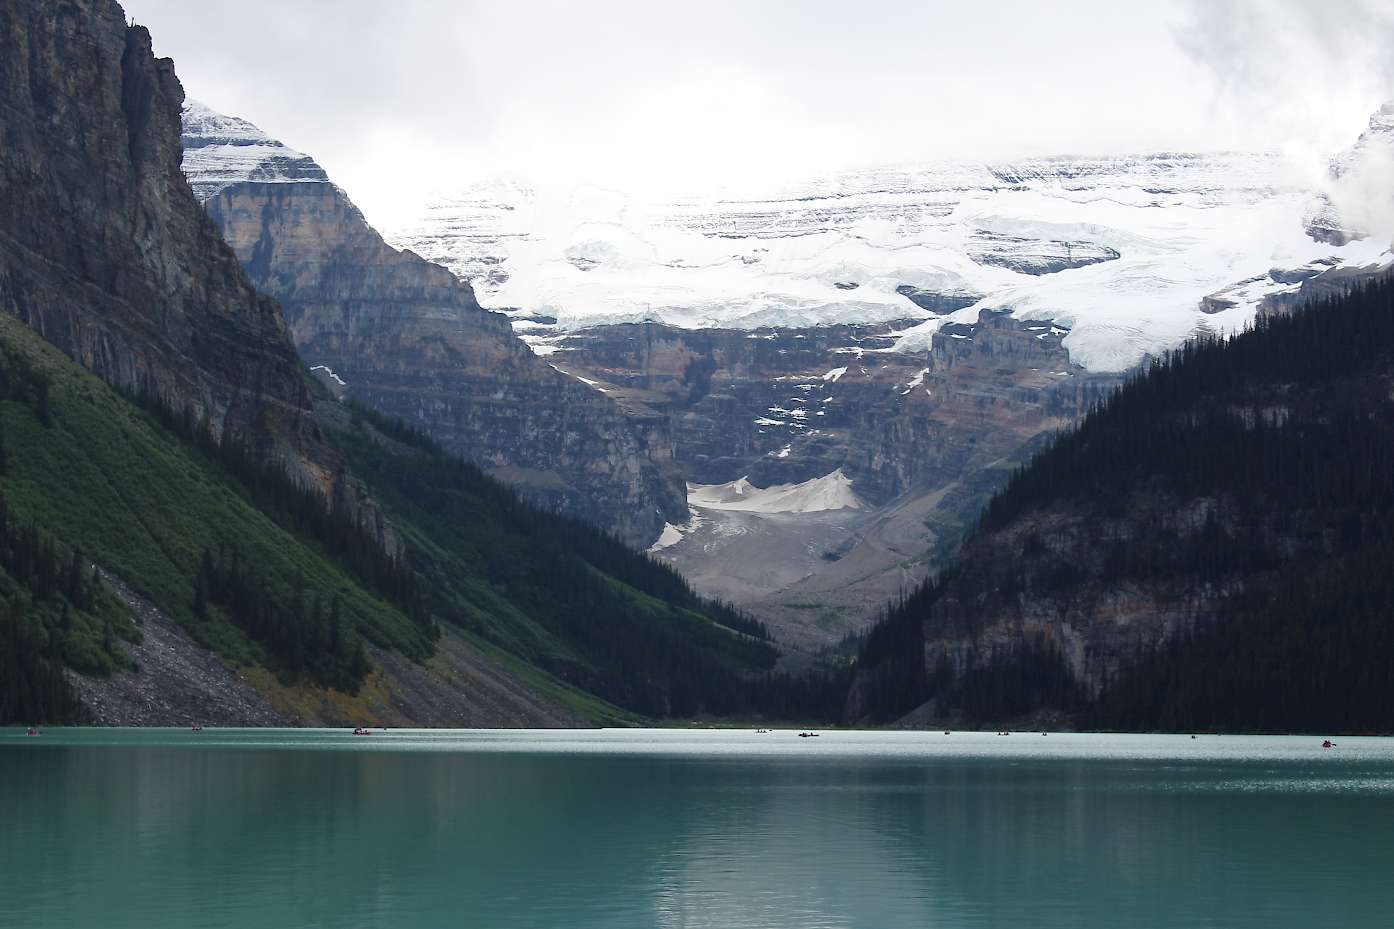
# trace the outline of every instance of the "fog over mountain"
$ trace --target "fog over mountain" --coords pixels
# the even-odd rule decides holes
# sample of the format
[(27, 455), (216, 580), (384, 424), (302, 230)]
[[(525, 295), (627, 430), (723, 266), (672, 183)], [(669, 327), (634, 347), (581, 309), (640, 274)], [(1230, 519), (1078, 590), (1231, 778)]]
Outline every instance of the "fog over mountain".
[(173, 55), (200, 99), (222, 112), (237, 113), (298, 150), (312, 152), (381, 229), (410, 219), (434, 188), (480, 181), (505, 172), (538, 183), (594, 183), (673, 195), (741, 185), (759, 188), (854, 167), (931, 160), (1000, 160), (1053, 154), (1284, 149), (1299, 153), (1296, 169), (1314, 177), (1391, 90), (1391, 12), (1374, 2), (1114, 4), (1088, 1), (1050, 9), (1026, 2), (972, 5), (875, 1), (851, 11), (832, 2), (686, 5), (446, 2), (215, 2), (191, 18), (180, 0), (132, 0), (128, 14), (154, 30), (159, 54)]
[[(1308, 294), (1378, 273), (1394, 259), (1394, 149), (1388, 12), (1352, 1), (1318, 14), (1304, 4), (1151, 5), (1141, 12), (1085, 3), (1048, 15), (1012, 2), (986, 12), (879, 2), (853, 20), (828, 5), (710, 6), (699, 19), (672, 8), (412, 4), (390, 14), (372, 3), (266, 12), (296, 25), (287, 38), (255, 34), (257, 5), (239, 5), (217, 44), (206, 39), (222, 8), (196, 32), (177, 20), (167, 32), (202, 103), (185, 108), (185, 170), (202, 198), (229, 185), (342, 186), (389, 244), (443, 265), (470, 283), (483, 308), (506, 312), (540, 372), (553, 367), (602, 406), (616, 404), (670, 465), (668, 500), (635, 531), (706, 591), (757, 610), (787, 640), (813, 646), (860, 624), (869, 608), (917, 581), (969, 522), (999, 475), (1043, 437), (1070, 424), (1132, 367), (1201, 333), (1232, 333)], [(294, 189), (276, 191), (277, 211), (243, 211), (253, 230), (304, 226)], [(501, 429), (499, 467), (537, 443)], [(829, 608), (811, 623), (798, 606), (814, 599)], [(348, 371), (351, 391), (370, 386)]]

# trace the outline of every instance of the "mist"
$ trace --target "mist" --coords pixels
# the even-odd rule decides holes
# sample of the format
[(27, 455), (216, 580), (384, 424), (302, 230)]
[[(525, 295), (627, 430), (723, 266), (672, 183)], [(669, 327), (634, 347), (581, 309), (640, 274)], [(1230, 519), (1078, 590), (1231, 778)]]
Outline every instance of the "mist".
[(178, 0), (127, 0), (128, 14), (152, 29), (158, 54), (173, 56), (188, 94), (220, 110), (248, 118), (279, 139), (314, 156), (379, 225), (392, 226), (435, 191), (502, 174), (546, 184), (595, 183), (647, 195), (752, 189), (859, 165), (947, 159), (999, 160), (1040, 154), (1281, 148), (1316, 179), (1333, 151), (1350, 144), (1373, 108), (1390, 95), (1391, 13), (1372, 3), (1171, 3), (1128, 5), (1092, 1), (1052, 7), (1018, 0), (990, 5), (873, 1), (852, 8), (828, 0), (672, 5), (619, 0), (601, 3), (308, 0), (291, 5), (265, 0), (191, 4)]

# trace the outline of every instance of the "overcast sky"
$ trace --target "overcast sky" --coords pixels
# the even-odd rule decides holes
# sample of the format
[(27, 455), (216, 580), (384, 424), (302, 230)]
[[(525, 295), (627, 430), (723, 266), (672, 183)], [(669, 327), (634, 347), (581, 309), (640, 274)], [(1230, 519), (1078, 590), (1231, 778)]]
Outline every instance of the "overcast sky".
[(1138, 0), (943, 2), (936, 0), (601, 0), (122, 0), (130, 17), (151, 28), (157, 54), (172, 56), (188, 94), (221, 111), (242, 116), (319, 161), (377, 225), (391, 226), (410, 216), (432, 188), (446, 189), (503, 172), (543, 182), (590, 181), (653, 193), (699, 191), (717, 185), (753, 186), (859, 164), (952, 158), (995, 159), (1031, 154), (1190, 149), (1283, 148), (1312, 163), (1353, 140), (1376, 105), (1394, 95), (1394, 0)]

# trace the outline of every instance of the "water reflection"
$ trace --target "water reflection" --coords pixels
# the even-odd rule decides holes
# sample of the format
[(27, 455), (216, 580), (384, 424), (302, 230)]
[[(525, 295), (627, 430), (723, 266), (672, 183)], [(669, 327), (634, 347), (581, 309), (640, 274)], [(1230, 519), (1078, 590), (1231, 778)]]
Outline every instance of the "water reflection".
[(200, 743), (171, 733), (49, 733), (41, 746), (0, 736), (0, 788), (7, 804), (0, 836), (0, 925), (29, 927), (264, 926), (704, 927), (1215, 926), (1385, 925), (1394, 894), (1387, 879), (1394, 859), (1394, 745), (1370, 739), (1342, 757), (1315, 755), (1298, 743), (1270, 740), (1215, 742), (1203, 749), (1156, 739), (1068, 741), (1050, 749), (966, 739), (950, 750), (927, 739), (838, 737), (808, 749), (752, 741), (747, 734), (491, 734), (404, 736), (363, 746), (326, 733), (221, 735)]

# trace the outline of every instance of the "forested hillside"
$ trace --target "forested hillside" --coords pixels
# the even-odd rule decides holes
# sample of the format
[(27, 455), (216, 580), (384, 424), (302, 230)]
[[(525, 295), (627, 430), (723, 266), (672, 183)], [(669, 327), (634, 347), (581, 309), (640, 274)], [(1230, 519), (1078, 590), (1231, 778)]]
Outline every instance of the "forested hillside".
[[(267, 700), (265, 719), (450, 724), (570, 724), (787, 706), (805, 690), (769, 675), (775, 655), (760, 626), (726, 607), (699, 599), (673, 571), (601, 534), (521, 504), (510, 492), (390, 422), (350, 415), (323, 390), (297, 354), (280, 305), (256, 289), (180, 172), (183, 90), (170, 60), (155, 58), (151, 36), (112, 0), (14, 0), (0, 5), (0, 28), (17, 53), (0, 58), (0, 490), (0, 721), (71, 720), (92, 711), (76, 698), (95, 687), (70, 675), (141, 674), (121, 640), (138, 640), (145, 620), (205, 665), (183, 692), (207, 691), (207, 648), (240, 672), (232, 680)], [(146, 692), (138, 705), (161, 710), (166, 694)], [(167, 664), (174, 644), (141, 660)], [(442, 310), (450, 331), (466, 317)], [(542, 366), (548, 378), (588, 392)]]
[(855, 718), (889, 721), (920, 707), (921, 716), (1000, 725), (1034, 715), (1118, 729), (1394, 730), (1394, 680), (1387, 673), (1394, 649), (1394, 287), (1385, 280), (1259, 323), (1232, 340), (1202, 338), (1157, 361), (1021, 470), (993, 500), (952, 568), (892, 608), (864, 644), (848, 711)]
[(322, 428), (401, 543), (395, 553), (377, 543), (363, 521), (265, 463), (236, 441), (215, 444), (204, 425), (150, 400), (121, 394), (82, 370), (17, 321), (0, 315), (0, 593), (0, 666), (5, 668), (0, 720), (22, 722), (81, 719), (83, 714), (61, 672), (63, 666), (91, 676), (133, 672), (118, 640), (140, 636), (129, 612), (92, 577), (91, 561), (120, 576), (231, 665), (267, 668), (285, 689), (355, 691), (372, 671), (365, 643), (425, 662), (445, 623), (520, 660), (591, 712), (608, 702), (612, 719), (625, 710), (648, 716), (755, 711), (787, 697), (789, 685), (767, 679), (775, 655), (760, 626), (729, 608), (700, 599), (673, 570), (578, 522), (530, 508), (502, 486), (396, 423), (320, 401)]

